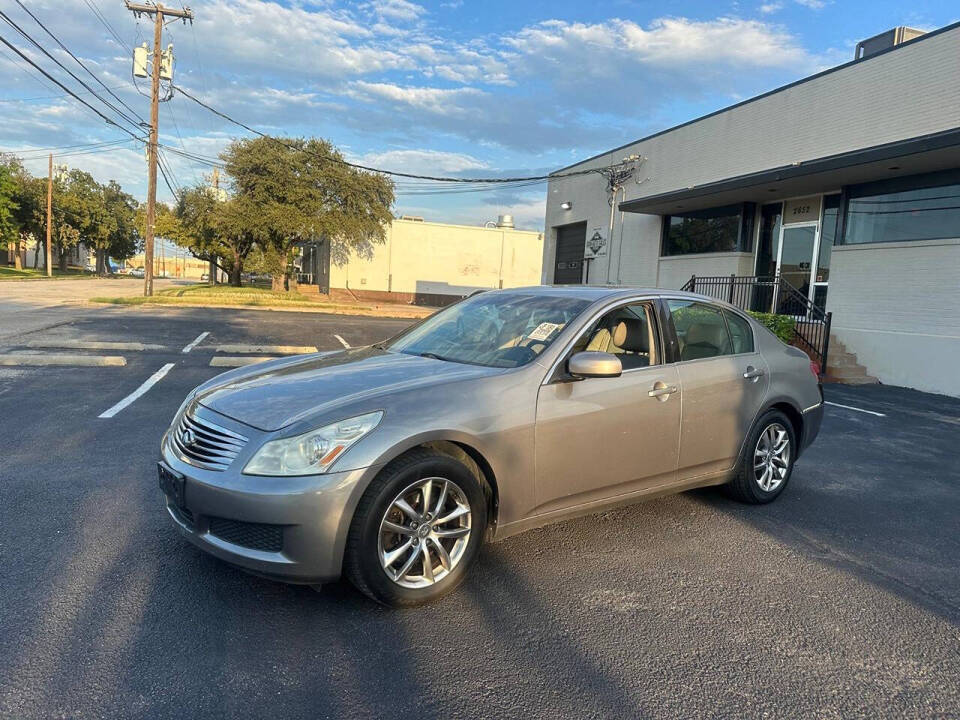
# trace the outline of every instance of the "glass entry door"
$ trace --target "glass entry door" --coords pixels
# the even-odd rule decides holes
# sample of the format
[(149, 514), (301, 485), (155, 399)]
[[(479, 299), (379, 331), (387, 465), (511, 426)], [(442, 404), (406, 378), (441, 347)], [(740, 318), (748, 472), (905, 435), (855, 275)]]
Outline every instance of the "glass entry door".
[[(803, 296), (812, 302), (816, 267), (817, 248), (819, 237), (819, 222), (787, 224), (782, 226), (777, 261), (777, 267), (781, 277)], [(806, 315), (808, 309), (795, 298), (791, 298), (788, 293), (781, 293), (777, 306), (780, 314), (802, 317)]]

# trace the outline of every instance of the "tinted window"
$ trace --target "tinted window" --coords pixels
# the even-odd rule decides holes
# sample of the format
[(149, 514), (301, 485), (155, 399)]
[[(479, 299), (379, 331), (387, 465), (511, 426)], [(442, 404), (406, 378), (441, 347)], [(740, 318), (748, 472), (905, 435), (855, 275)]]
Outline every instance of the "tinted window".
[(750, 240), (753, 225), (754, 205), (747, 204), (693, 211), (664, 217), (662, 255), (671, 255), (716, 252), (748, 251), (752, 248)]
[(732, 349), (734, 354), (748, 353), (753, 352), (754, 348), (753, 335), (749, 322), (734, 312), (723, 311), (727, 321), (732, 343)]
[(953, 238), (960, 237), (960, 172), (950, 171), (849, 187), (845, 221), (844, 244), (853, 244)]
[(387, 343), (388, 350), (454, 362), (508, 368), (528, 364), (554, 342), (566, 325), (588, 306), (588, 301), (567, 297), (533, 294), (492, 292), (478, 295), (443, 310)]
[(705, 304), (691, 301), (669, 300), (668, 304), (679, 342), (681, 360), (692, 360), (732, 354), (731, 342), (721, 310)]

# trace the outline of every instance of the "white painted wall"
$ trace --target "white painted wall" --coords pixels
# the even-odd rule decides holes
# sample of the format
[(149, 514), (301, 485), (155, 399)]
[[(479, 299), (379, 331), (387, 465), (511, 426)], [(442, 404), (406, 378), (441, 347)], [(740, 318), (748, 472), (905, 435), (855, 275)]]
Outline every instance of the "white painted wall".
[(827, 309), (833, 313), (833, 332), (858, 358), (858, 362), (882, 382), (960, 397), (960, 239), (836, 246), (833, 250)]

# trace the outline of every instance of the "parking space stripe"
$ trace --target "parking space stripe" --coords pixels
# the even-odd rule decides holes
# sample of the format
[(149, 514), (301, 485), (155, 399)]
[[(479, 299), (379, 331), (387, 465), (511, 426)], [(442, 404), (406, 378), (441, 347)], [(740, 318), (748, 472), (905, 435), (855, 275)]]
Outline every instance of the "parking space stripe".
[(216, 353), (251, 354), (256, 354), (269, 353), (281, 355), (289, 355), (310, 353), (317, 352), (318, 349), (314, 346), (261, 345), (228, 344), (216, 346)]
[(874, 411), (856, 407), (833, 402), (825, 401), (826, 406), (827, 405), (838, 407), (879, 417), (886, 417), (886, 414)]
[(351, 346), (339, 335), (334, 333), (334, 337), (342, 344), (344, 348), (349, 349), (350, 349)]
[(188, 353), (203, 341), (210, 333), (207, 331), (203, 332), (189, 344), (183, 348), (181, 352), (184, 354)]
[(224, 357), (215, 357), (210, 360), (209, 367), (241, 367), (259, 363), (278, 358), (275, 356), (245, 357), (228, 356)]
[(135, 401), (144, 394), (160, 380), (174, 367), (174, 363), (167, 363), (151, 376), (132, 393), (110, 408), (99, 415), (98, 418), (111, 418)]
[(122, 356), (86, 355), (56, 354), (45, 353), (39, 354), (11, 353), (0, 356), (0, 366), (31, 366), (35, 367), (48, 366), (64, 366), (103, 367), (108, 366), (121, 367), (126, 365), (126, 359)]
[(28, 343), (28, 347), (35, 348), (48, 348), (71, 349), (130, 351), (145, 351), (149, 350), (160, 351), (165, 349), (164, 345), (133, 342), (90, 341), (65, 339), (61, 340), (50, 339), (52, 340), (38, 340)]

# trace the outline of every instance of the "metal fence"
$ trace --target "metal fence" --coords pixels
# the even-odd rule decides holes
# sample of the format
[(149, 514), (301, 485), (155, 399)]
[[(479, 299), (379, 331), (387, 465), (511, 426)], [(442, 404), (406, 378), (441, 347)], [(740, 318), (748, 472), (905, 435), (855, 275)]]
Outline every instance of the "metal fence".
[(821, 375), (825, 372), (827, 365), (832, 315), (817, 305), (778, 274), (774, 276), (692, 276), (682, 289), (722, 300), (743, 310), (790, 316), (796, 321), (794, 329), (794, 344), (808, 353), (818, 364)]

